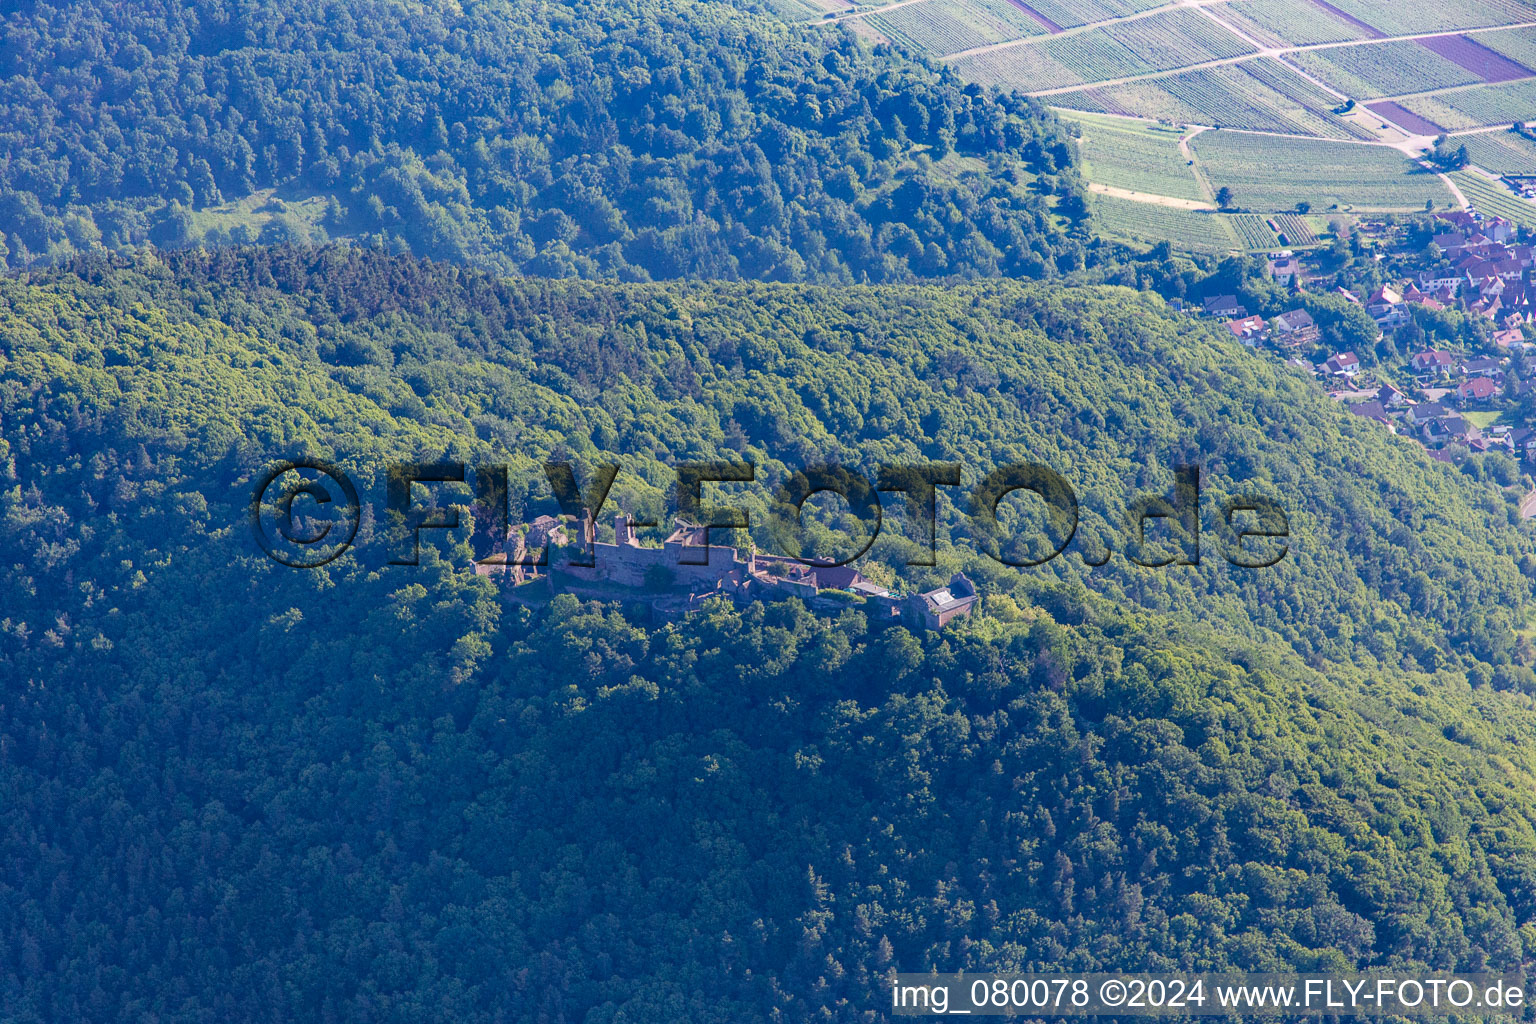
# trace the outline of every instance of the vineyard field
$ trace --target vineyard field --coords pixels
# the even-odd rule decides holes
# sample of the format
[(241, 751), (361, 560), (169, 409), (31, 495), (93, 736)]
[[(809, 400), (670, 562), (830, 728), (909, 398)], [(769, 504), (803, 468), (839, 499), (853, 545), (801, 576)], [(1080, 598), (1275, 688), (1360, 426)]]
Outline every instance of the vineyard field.
[(1318, 6), (1310, 0), (1234, 0), (1222, 7), (1221, 14), (1224, 20), (1234, 23), (1250, 35), (1273, 46), (1293, 46), (1337, 42), (1368, 38), (1368, 33)]
[(1051, 105), (1064, 108), (1167, 119), (1175, 123), (1203, 125), (1338, 139), (1359, 138), (1365, 132), (1329, 113), (1335, 99), (1278, 62), (1266, 58), (1226, 66), (1188, 71), (1152, 80), (1053, 95), (1047, 99)]
[(1536, 20), (1536, 4), (1522, 0), (1456, 0), (1452, 3), (1426, 0), (1328, 0), (1332, 6), (1374, 27), (1389, 36), (1505, 25)]
[(1150, 242), (1168, 241), (1178, 248), (1211, 251), (1229, 251), (1244, 248), (1226, 217), (1216, 214), (1200, 213), (1147, 203), (1136, 202), (1097, 194), (1092, 196), (1092, 209), (1099, 226), (1104, 234), (1137, 241)]
[(1286, 59), (1310, 74), (1352, 97), (1368, 99), (1428, 91), (1483, 82), (1479, 75), (1413, 41), (1386, 41), (1300, 51), (1288, 54)]
[(1294, 247), (1301, 247), (1316, 244), (1317, 239), (1304, 217), (1295, 214), (1287, 213), (1275, 214), (1273, 219), (1285, 237), (1284, 243)]
[(1536, 73), (1536, 28), (1522, 28), (1491, 32), (1479, 33), (1476, 38), (1479, 43), (1511, 59)]
[(1135, 191), (1196, 201), (1210, 201), (1178, 145), (1181, 134), (1178, 130), (1115, 118), (1072, 114), (1069, 119), (1081, 129), (1081, 149), (1084, 160), (1083, 175), (1090, 181)]
[(1473, 172), (1453, 172), (1450, 176), (1474, 209), (1485, 215), (1497, 215), (1529, 228), (1536, 228), (1536, 205), (1513, 194), (1500, 183)]
[(1215, 22), (1192, 10), (1182, 8), (1109, 27), (1104, 30), (1119, 43), (1159, 70), (1176, 68), (1209, 60), (1228, 58), (1255, 52), (1255, 48)]
[[(1085, 63), (1079, 57), (1091, 56), (1091, 44), (1079, 42), (1071, 46), (1057, 48), (1054, 52), (1043, 45), (1025, 45), (958, 58), (951, 63), (962, 78), (1002, 89), (1045, 89), (1083, 83), (1086, 79), (1080, 70), (1074, 70), (1073, 61), (1081, 69)], [(1105, 67), (1124, 66), (1113, 62), (1130, 60), (1129, 55), (1116, 53), (1112, 47), (1106, 47), (1103, 55)], [(1084, 36), (1072, 36), (1065, 41), (1082, 40)], [(1101, 36), (1102, 42), (1112, 42)]]
[(1531, 77), (1531, 70), (1506, 56), (1486, 47), (1468, 35), (1430, 37), (1418, 41), (1421, 46), (1457, 64), (1478, 76), (1480, 80), (1488, 82), (1505, 82)]
[[(1106, 236), (1215, 252), (1316, 246), (1337, 220), (1456, 207), (1451, 180), (1474, 205), (1536, 228), (1536, 204), (1525, 203), (1484, 172), (1536, 175), (1536, 143), (1505, 131), (1475, 131), (1523, 120), (1536, 123), (1536, 0), (1190, 0), (905, 0), (763, 0), (788, 20), (805, 23), (833, 4), (899, 45), (944, 62), (967, 82), (1030, 93), (1072, 125), (1095, 220)], [(1475, 170), (1440, 177), (1394, 147), (1455, 131)], [(1220, 188), (1230, 188), (1238, 214), (1210, 209)]]
[(1228, 216), (1232, 226), (1244, 246), (1249, 250), (1268, 251), (1276, 248), (1281, 244), (1278, 235), (1271, 229), (1262, 215), (1254, 214), (1237, 214)]
[(1510, 131), (1498, 131), (1456, 137), (1452, 143), (1465, 145), (1472, 163), (1495, 173), (1503, 174), (1536, 175), (1536, 143)]
[(1356, 145), (1208, 131), (1195, 137), (1190, 145), (1213, 188), (1231, 187), (1238, 206), (1273, 211), (1287, 210), (1304, 201), (1321, 211), (1335, 204), (1373, 210), (1421, 211), (1428, 200), (1443, 208), (1454, 201), (1441, 179), (1389, 147)]
[(1413, 112), (1392, 100), (1378, 100), (1364, 104), (1366, 108), (1379, 117), (1411, 133), (1433, 136), (1443, 134), (1440, 126)]
[[(1295, 109), (1311, 117), (1319, 118), (1336, 128), (1347, 138), (1372, 139), (1370, 133), (1352, 121), (1338, 118), (1331, 112), (1338, 99), (1321, 87), (1301, 76), (1292, 68), (1278, 61), (1268, 58), (1244, 63), (1237, 68), (1245, 77), (1264, 89), (1280, 96)], [(1323, 131), (1305, 133), (1325, 135)]]
[(1536, 78), (1522, 81), (1475, 87), (1428, 95), (1408, 97), (1400, 101), (1403, 106), (1450, 131), (1457, 131), (1490, 125), (1507, 124), (1515, 121), (1536, 119)]
[(987, 84), (1036, 90), (1057, 88), (1173, 69), (1186, 65), (1255, 52), (1251, 46), (1195, 11), (1182, 8), (1131, 21), (1064, 36), (1057, 36), (955, 60), (954, 66), (961, 76)]
[(893, 40), (904, 42), (929, 55), (940, 56), (973, 47), (1046, 34), (1046, 29), (1035, 19), (1009, 0), (922, 0), (918, 2), (869, 15), (867, 22)]
[(1064, 28), (1070, 28), (1118, 17), (1125, 17), (1164, 5), (1168, 0), (1040, 0), (1036, 2), (1029, 0), (1029, 6), (1041, 15)]

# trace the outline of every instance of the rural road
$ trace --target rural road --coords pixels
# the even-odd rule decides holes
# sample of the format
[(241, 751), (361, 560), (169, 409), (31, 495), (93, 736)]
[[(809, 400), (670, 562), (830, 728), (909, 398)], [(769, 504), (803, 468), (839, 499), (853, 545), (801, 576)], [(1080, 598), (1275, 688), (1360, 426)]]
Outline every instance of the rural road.
[(1089, 181), (1088, 187), (1091, 192), (1132, 201), (1192, 211), (1214, 211), (1218, 208), (1213, 203), (1190, 200), (1136, 191)]
[(1129, 15), (1109, 18), (1066, 28), (1061, 32), (1043, 36), (1034, 36), (983, 45), (943, 55), (938, 59), (947, 60), (987, 53), (1032, 42), (1059, 39), (1085, 33), (1089, 30), (1141, 20), (1182, 7), (1203, 7), (1227, 3), (1231, 0), (1175, 0), (1177, 1)]
[(901, 7), (923, 2), (923, 0), (896, 0), (894, 2), (877, 7), (872, 7), (860, 10), (849, 10), (832, 18), (826, 18), (814, 24), (833, 24), (844, 21), (862, 19), (869, 15), (883, 13)]

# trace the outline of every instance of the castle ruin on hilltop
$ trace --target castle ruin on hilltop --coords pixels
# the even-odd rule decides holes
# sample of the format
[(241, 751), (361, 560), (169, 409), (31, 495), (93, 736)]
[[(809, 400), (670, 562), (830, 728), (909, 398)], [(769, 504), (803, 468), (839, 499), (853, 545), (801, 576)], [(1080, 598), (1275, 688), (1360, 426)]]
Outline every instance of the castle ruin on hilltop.
[[(868, 580), (852, 567), (808, 564), (787, 556), (759, 554), (754, 546), (744, 554), (733, 546), (708, 543), (708, 529), (680, 519), (660, 547), (640, 543), (632, 517), (622, 512), (615, 517), (613, 543), (597, 542), (594, 522), (587, 512), (575, 524), (580, 542), (574, 544), (566, 523), (548, 515), (508, 532), (502, 564), (477, 564), (477, 572), (513, 585), (515, 596), (541, 602), (561, 592), (584, 598), (643, 605), (656, 615), (674, 618), (699, 609), (710, 598), (727, 597), (739, 605), (798, 597), (814, 610), (831, 613), (858, 604), (873, 624), (903, 624), (913, 628), (938, 629), (957, 617), (969, 615), (980, 595), (964, 573), (956, 573), (945, 588), (901, 597)], [(592, 553), (591, 564), (584, 564), (586, 550)]]

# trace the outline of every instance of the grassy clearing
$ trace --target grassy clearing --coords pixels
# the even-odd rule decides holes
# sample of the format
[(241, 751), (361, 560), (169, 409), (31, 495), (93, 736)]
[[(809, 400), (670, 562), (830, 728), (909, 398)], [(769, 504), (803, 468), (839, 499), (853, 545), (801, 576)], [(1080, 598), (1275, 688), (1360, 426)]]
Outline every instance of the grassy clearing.
[(1486, 429), (1492, 426), (1500, 419), (1501, 413), (1496, 410), (1476, 410), (1461, 412), (1462, 418), (1481, 429)]
[(265, 189), (231, 202), (190, 212), (188, 241), (212, 244), (242, 244), (260, 242), (291, 242), (305, 244), (322, 244), (330, 237), (324, 226), (328, 203), (325, 197), (313, 196), (285, 199), (278, 196), (276, 190)]
[(1348, 228), (1352, 228), (1358, 219), (1350, 214), (1335, 212), (1324, 214), (1310, 214), (1301, 218), (1317, 237), (1332, 236), (1334, 232), (1331, 222), (1336, 221)]

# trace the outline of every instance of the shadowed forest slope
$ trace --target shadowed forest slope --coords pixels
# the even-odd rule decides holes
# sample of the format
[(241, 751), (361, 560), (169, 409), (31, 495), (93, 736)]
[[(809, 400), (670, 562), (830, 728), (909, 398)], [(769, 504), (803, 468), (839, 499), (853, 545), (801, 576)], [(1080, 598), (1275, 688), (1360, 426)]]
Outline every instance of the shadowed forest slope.
[(1034, 102), (963, 86), (957, 78), (842, 34), (811, 34), (719, 3), (673, 0), (357, 3), (336, 0), (262, 0), (198, 3), (21, 3), (0, 18), (0, 260), (16, 267), (78, 251), (351, 238), (504, 272), (642, 280), (677, 277), (842, 282), (1009, 275), (1037, 278), (1082, 266), (1086, 250), (1066, 229), (1085, 212), (1070, 139)]
[[(277, 249), (94, 265), (0, 282), (0, 414), (3, 418), (0, 758), (0, 910), (14, 939), (0, 956), (0, 1014), (10, 1019), (770, 1020), (880, 1020), (885, 973), (896, 969), (1518, 967), (1536, 952), (1531, 675), (1518, 633), (1530, 595), (1531, 537), (1510, 512), (1511, 479), (1458, 472), (1342, 413), (1302, 380), (1127, 289), (1054, 291), (1018, 284), (843, 289), (514, 281), (368, 252)], [(1084, 566), (1076, 548), (1038, 570), (1003, 569), (976, 552), (955, 504), (942, 500), (939, 566), (909, 570), (910, 541), (891, 528), (865, 562), (872, 574), (920, 585), (964, 567), (987, 593), (981, 614), (938, 635), (872, 630), (857, 607), (827, 619), (791, 603), (647, 624), (565, 596), (535, 613), (470, 573), (465, 534), (428, 540), (420, 568), (389, 567), (373, 539), (320, 571), (289, 571), (261, 557), (243, 519), (252, 478), (269, 459), (307, 453), (338, 460), (377, 503), (386, 459), (507, 461), (518, 514), (541, 507), (538, 467), (552, 453), (587, 467), (611, 453), (624, 464), (614, 502), (664, 513), (671, 464), (686, 458), (752, 458), (767, 481), (810, 460), (957, 459), (968, 475), (1023, 457), (1057, 468), (1080, 493), (1084, 543), (1116, 539), (1131, 495), (1170, 487), (1174, 463), (1202, 461), (1210, 499), (1258, 488), (1290, 511), (1292, 552), (1276, 568)], [(760, 513), (767, 489), (739, 488), (732, 499)]]

